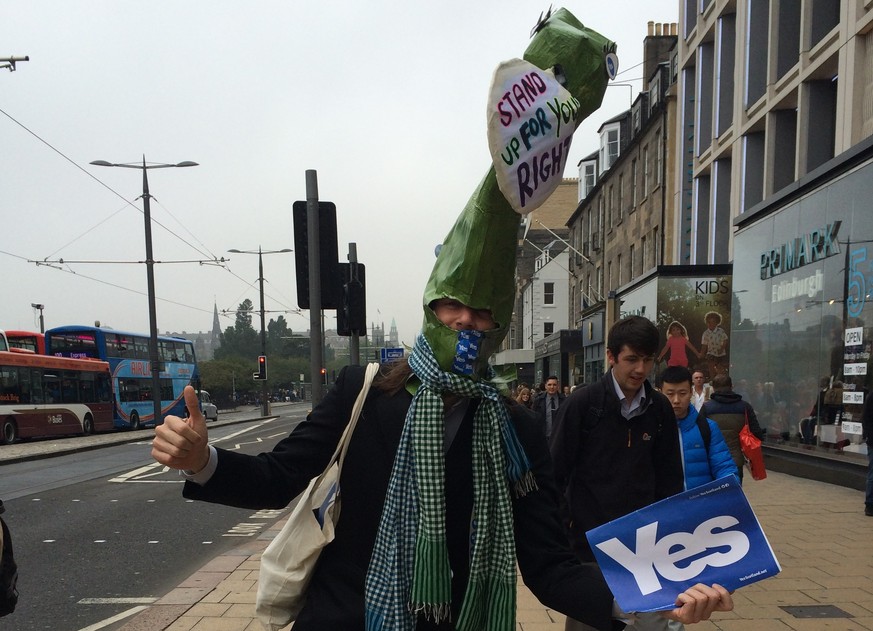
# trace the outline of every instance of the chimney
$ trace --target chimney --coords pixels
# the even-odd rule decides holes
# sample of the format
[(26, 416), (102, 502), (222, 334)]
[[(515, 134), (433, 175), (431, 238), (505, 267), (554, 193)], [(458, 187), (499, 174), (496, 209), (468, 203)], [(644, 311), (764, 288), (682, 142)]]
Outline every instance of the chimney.
[(644, 39), (643, 64), (643, 80), (642, 91), (649, 90), (648, 82), (660, 64), (669, 61), (670, 51), (675, 44), (678, 31), (677, 23), (664, 23), (652, 21), (648, 21), (648, 36)]

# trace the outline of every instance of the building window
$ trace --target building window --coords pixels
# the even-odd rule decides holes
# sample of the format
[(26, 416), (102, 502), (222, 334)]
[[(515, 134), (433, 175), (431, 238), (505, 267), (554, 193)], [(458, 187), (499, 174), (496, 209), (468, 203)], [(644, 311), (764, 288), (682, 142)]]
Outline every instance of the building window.
[(617, 280), (617, 287), (620, 287), (623, 283), (622, 255), (618, 253), (616, 262)]
[(543, 333), (544, 337), (550, 335), (554, 333), (554, 323), (552, 322), (544, 322), (543, 325)]
[(658, 237), (658, 227), (654, 227), (652, 233), (653, 253), (654, 255), (653, 266), (657, 266), (661, 263), (660, 256), (660, 245)]
[(647, 241), (645, 236), (642, 236), (640, 240), (640, 245), (641, 253), (640, 251), (641, 261), (641, 273), (647, 269), (646, 265), (647, 257)]
[(543, 282), (543, 305), (554, 305), (554, 282)]
[(623, 219), (624, 210), (623, 205), (623, 198), (624, 178), (624, 174), (619, 174), (618, 181), (618, 195), (617, 202), (618, 200), (617, 213), (617, 221), (620, 223)]
[(600, 173), (602, 173), (610, 168), (618, 158), (620, 145), (620, 131), (619, 122), (605, 127), (601, 133), (600, 148)]
[(632, 243), (629, 248), (629, 280), (633, 280), (635, 276), (635, 247)]
[(649, 154), (648, 147), (647, 145), (643, 148), (642, 157), (642, 196), (646, 197), (648, 192), (649, 186)]
[(637, 169), (637, 160), (633, 159), (631, 163), (631, 212), (635, 209), (637, 205), (637, 180), (638, 176)]
[(662, 183), (662, 172), (663, 140), (660, 130), (655, 131), (657, 135), (656, 150), (654, 160), (654, 171), (655, 169), (654, 177), (656, 182), (659, 187)]
[(607, 209), (607, 224), (610, 229), (614, 224), (614, 188), (611, 184), (608, 190)]
[(579, 202), (586, 197), (594, 187), (596, 183), (596, 160), (592, 160), (587, 162), (583, 162), (580, 166), (579, 195)]

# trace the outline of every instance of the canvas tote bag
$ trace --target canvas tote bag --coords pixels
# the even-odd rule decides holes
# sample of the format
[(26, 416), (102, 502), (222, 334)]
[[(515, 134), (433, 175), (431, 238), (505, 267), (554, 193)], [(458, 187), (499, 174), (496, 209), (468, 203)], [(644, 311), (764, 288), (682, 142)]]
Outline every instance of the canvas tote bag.
[(340, 500), (337, 493), (337, 485), (346, 452), (372, 382), (379, 368), (379, 363), (370, 363), (366, 368), (363, 386), (353, 406), (350, 420), (325, 470), (311, 481), (308, 487), (298, 498), (298, 502), (283, 528), (262, 554), (256, 603), (256, 615), (267, 630), (276, 631), (296, 619), (303, 606), (310, 579), (322, 549), (334, 539), (334, 530), (340, 514)]

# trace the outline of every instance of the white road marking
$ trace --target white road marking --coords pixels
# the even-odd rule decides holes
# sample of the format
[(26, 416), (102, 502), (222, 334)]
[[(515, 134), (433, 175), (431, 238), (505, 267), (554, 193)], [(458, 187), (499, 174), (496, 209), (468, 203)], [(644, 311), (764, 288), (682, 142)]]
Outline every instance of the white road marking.
[(98, 631), (119, 621), (134, 615), (148, 608), (147, 606), (138, 606), (117, 614), (117, 615), (78, 630), (81, 631)]
[(127, 597), (123, 598), (120, 597), (116, 598), (84, 598), (77, 601), (77, 604), (138, 604), (136, 605), (151, 604), (155, 602), (159, 599), (155, 597)]

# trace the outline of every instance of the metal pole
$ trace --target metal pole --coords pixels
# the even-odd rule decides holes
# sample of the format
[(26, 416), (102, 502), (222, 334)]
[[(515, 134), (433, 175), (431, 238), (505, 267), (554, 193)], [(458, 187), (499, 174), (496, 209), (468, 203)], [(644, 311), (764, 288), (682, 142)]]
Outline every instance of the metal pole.
[[(350, 356), (349, 361), (350, 365), (360, 365), (360, 357), (359, 336), (355, 329), (350, 334), (349, 344)], [(348, 256), (350, 273), (350, 278), (346, 281), (356, 281), (358, 278), (356, 243), (353, 242), (349, 244), (349, 252)]]
[(149, 338), (149, 357), (152, 380), (152, 392), (154, 421), (156, 425), (162, 423), (161, 410), (160, 367), (158, 351), (158, 332), (156, 320), (156, 305), (151, 225), (150, 212), (150, 197), (147, 176), (147, 169), (144, 156), (143, 157), (143, 188), (145, 235), (147, 279), (147, 285), (150, 333)]
[[(258, 256), (259, 258), (259, 279), (260, 301), (260, 327), (261, 349), (261, 354), (266, 356), (266, 338), (265, 319), (264, 296), (264, 280), (262, 254), (261, 246), (259, 246)], [(269, 393), (268, 383), (265, 378), (262, 382), (262, 416), (269, 416), (270, 412)]]
[(320, 264), (319, 213), (317, 174), (316, 170), (305, 170), (306, 186), (308, 246), (309, 268), (311, 361), (312, 404), (317, 405), (323, 397), (323, 387), (321, 369), (324, 365), (323, 339), (321, 314), (322, 310)]
[(44, 321), (43, 310), (41, 307), (40, 310), (39, 322), (40, 326), (40, 333), (45, 333), (45, 328)]

